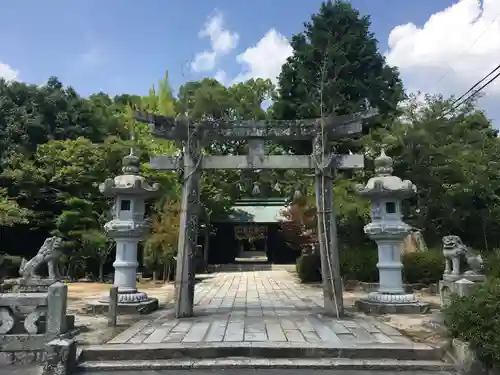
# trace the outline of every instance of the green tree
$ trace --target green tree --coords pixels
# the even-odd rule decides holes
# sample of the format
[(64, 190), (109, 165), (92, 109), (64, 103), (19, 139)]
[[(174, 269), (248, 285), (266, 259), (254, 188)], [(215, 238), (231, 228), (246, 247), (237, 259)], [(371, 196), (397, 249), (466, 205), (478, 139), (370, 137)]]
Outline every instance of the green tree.
[(51, 140), (57, 140), (74, 139), (83, 135), (93, 141), (102, 141), (105, 136), (114, 133), (117, 128), (116, 120), (107, 110), (106, 106), (99, 106), (95, 97), (88, 100), (81, 97), (70, 87), (65, 88), (57, 78), (51, 77), (45, 85), (40, 86), (27, 84), (19, 82), (10, 82), (0, 79), (0, 157), (4, 157), (10, 151), (24, 151), (35, 152), (37, 146)]
[(20, 207), (15, 200), (8, 198), (6, 189), (0, 189), (0, 226), (11, 226), (22, 223), (22, 224), (27, 223), (30, 212), (28, 209)]
[(99, 264), (99, 268), (98, 272), (99, 280), (102, 284), (104, 281), (104, 267), (110, 256), (112, 252), (114, 245), (110, 238), (100, 229), (87, 229), (89, 230), (82, 231), (79, 236), (81, 241), (82, 249), (84, 253), (92, 254), (93, 258), (97, 260)]
[[(84, 251), (82, 235), (92, 229), (96, 228), (98, 225), (97, 219), (98, 215), (94, 210), (93, 203), (87, 200), (75, 197), (71, 197), (65, 201), (66, 209), (61, 212), (56, 219), (55, 224), (56, 228), (53, 233), (59, 236), (63, 239), (63, 245), (65, 256), (63, 260), (66, 266), (66, 276), (76, 276), (77, 273), (84, 271), (87, 265), (87, 261), (92, 255)], [(85, 250), (93, 250), (86, 246)]]
[(161, 211), (157, 212), (153, 219), (152, 232), (145, 244), (146, 255), (145, 260), (149, 269), (156, 270), (154, 275), (156, 278), (156, 271), (160, 271), (163, 275), (163, 279), (166, 281), (170, 280), (174, 275), (175, 265), (175, 257), (177, 253), (177, 249), (180, 221), (180, 205), (179, 201), (170, 200), (166, 200)]
[(468, 245), (482, 249), (490, 249), (500, 246), (499, 226), (500, 204), (499, 198), (500, 142), (497, 136), (497, 132), (482, 112), (477, 110), (473, 102), (452, 111), (451, 104), (454, 98), (446, 99), (439, 96), (427, 96), (422, 104), (414, 95), (402, 109), (403, 116), (394, 122), (389, 129), (377, 129), (364, 140), (368, 156), (375, 156), (378, 145), (383, 144), (387, 150), (395, 159), (395, 174), (411, 180), (417, 185), (419, 191), (408, 212), (409, 219), (413, 225), (423, 230), (426, 241), (433, 245), (438, 245), (443, 235), (454, 234), (459, 235)]
[[(277, 97), (272, 108), (274, 118), (286, 120), (317, 118), (334, 114), (346, 114), (366, 110), (367, 104), (378, 109), (383, 116), (396, 112), (398, 102), (403, 98), (403, 88), (396, 69), (387, 65), (384, 58), (377, 49), (377, 41), (370, 29), (370, 16), (363, 16), (346, 1), (328, 1), (322, 3), (318, 13), (313, 15), (310, 22), (305, 23), (305, 30), (293, 36), (291, 42), (293, 54), (283, 66), (279, 79)], [(294, 148), (301, 151), (310, 150), (310, 144), (294, 143)]]
[(261, 120), (267, 118), (267, 113), (263, 108), (263, 104), (275, 95), (275, 87), (269, 79), (264, 79), (258, 78), (256, 79), (252, 79), (230, 86), (227, 90), (233, 104), (233, 116), (237, 119), (242, 119)]

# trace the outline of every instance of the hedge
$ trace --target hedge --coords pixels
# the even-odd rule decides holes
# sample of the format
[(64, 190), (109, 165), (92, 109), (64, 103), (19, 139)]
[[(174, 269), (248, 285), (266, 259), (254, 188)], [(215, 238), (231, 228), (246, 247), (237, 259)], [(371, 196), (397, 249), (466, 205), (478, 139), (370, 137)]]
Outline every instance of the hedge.
[(297, 260), (296, 265), (296, 269), (298, 276), (302, 282), (318, 282), (322, 280), (321, 273), (321, 264), (319, 254), (312, 253), (310, 254), (304, 254), (300, 256)]
[(450, 305), (444, 310), (445, 324), (453, 337), (468, 343), (470, 348), (475, 354), (477, 359), (490, 370), (500, 370), (500, 285), (500, 280), (496, 278), (490, 278), (469, 296), (461, 297), (457, 295), (452, 295)]
[[(420, 252), (407, 253), (402, 256), (403, 270), (403, 279), (405, 283), (414, 284), (423, 284), (427, 285), (438, 282), (442, 277), (444, 269), (444, 261), (441, 251), (429, 250), (428, 251)], [(372, 248), (354, 249), (341, 251), (340, 256), (340, 262), (341, 272), (344, 280), (355, 280), (365, 282), (378, 282), (378, 270), (376, 266), (378, 259), (377, 249)], [(321, 281), (321, 263), (319, 254), (309, 254), (300, 256), (297, 260), (297, 273), (302, 282), (312, 282)]]
[(444, 270), (444, 258), (442, 252), (438, 250), (432, 250), (430, 249), (426, 251), (407, 253), (402, 256), (403, 270), (403, 281), (409, 284), (423, 284), (427, 285), (438, 282), (442, 277)]

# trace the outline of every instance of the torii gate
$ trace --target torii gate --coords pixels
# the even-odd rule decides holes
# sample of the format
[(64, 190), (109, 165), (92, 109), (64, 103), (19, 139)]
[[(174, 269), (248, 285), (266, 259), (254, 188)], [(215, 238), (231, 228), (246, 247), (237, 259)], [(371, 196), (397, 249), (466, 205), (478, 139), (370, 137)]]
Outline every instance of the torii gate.
[[(150, 158), (151, 169), (169, 171), (183, 169), (184, 176), (182, 193), (180, 227), (177, 256), (175, 313), (177, 318), (189, 317), (193, 316), (194, 283), (194, 256), (196, 252), (200, 198), (200, 189), (199, 184), (201, 171), (208, 169), (233, 169), (246, 170), (269, 169), (315, 169), (316, 200), (318, 215), (318, 236), (320, 244), (321, 262), (325, 313), (332, 316), (343, 315), (343, 289), (341, 277), (335, 213), (333, 209), (333, 172), (338, 169), (364, 168), (364, 156), (360, 154), (339, 155), (329, 151), (328, 146), (330, 141), (362, 132), (362, 121), (377, 115), (377, 110), (370, 110), (365, 112), (342, 116), (336, 116), (323, 119), (285, 121), (247, 121), (203, 120), (192, 122), (185, 118), (175, 118), (136, 112), (134, 116), (136, 121), (149, 123), (155, 136), (184, 143), (185, 147), (182, 157), (168, 156), (158, 156)], [(310, 140), (313, 144), (313, 151), (311, 155), (264, 155), (264, 140)], [(201, 150), (203, 144), (215, 140), (247, 140), (249, 145), (249, 155), (201, 156)]]

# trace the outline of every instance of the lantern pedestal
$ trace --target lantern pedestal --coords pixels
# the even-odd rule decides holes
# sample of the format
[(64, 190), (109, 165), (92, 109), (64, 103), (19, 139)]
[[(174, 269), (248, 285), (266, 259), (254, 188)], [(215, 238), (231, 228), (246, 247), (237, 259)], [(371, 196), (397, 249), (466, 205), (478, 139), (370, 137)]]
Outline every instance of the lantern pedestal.
[(406, 292), (403, 285), (402, 274), (401, 249), (404, 239), (411, 231), (411, 227), (402, 221), (402, 200), (416, 193), (416, 188), (410, 180), (403, 181), (398, 177), (392, 175), (393, 167), (393, 160), (382, 151), (381, 155), (375, 159), (375, 168), (376, 176), (370, 179), (366, 185), (359, 185), (357, 189), (359, 194), (371, 199), (371, 222), (364, 227), (365, 234), (377, 244), (378, 254), (379, 287), (377, 291), (371, 293), (355, 302), (355, 308), (366, 313), (385, 314), (402, 314), (425, 313), (430, 310), (429, 304), (417, 300), (415, 294)]
[[(138, 265), (137, 256), (138, 243), (146, 236), (151, 224), (145, 217), (145, 201), (158, 195), (159, 185), (154, 183), (153, 187), (146, 182), (145, 178), (139, 175), (140, 165), (140, 159), (134, 154), (133, 150), (123, 159), (122, 174), (112, 179), (107, 179), (99, 188), (104, 195), (115, 198), (112, 210), (112, 220), (104, 224), (104, 229), (110, 238), (114, 239), (116, 246), (116, 256), (113, 265), (115, 271), (113, 284), (118, 288), (118, 313), (148, 313), (158, 309), (158, 299), (148, 297), (145, 293), (137, 291), (137, 269)], [(88, 303), (88, 309), (96, 313), (102, 313), (109, 310), (109, 293), (100, 299)]]
[(369, 314), (417, 314), (428, 313), (430, 310), (430, 305), (424, 302), (418, 301), (413, 293), (397, 294), (392, 295), (390, 294), (376, 292), (372, 292), (366, 296), (354, 302), (357, 310)]

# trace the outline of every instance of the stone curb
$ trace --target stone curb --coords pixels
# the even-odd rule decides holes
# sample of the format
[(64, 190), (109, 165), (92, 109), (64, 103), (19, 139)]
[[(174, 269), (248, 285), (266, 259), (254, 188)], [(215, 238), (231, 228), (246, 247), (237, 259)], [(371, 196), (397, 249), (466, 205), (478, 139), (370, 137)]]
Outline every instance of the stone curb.
[(439, 361), (443, 356), (443, 349), (415, 343), (411, 345), (399, 344), (390, 344), (356, 343), (355, 345), (343, 344), (336, 346), (321, 344), (301, 343), (237, 342), (229, 344), (217, 342), (213, 344), (209, 343), (141, 344), (112, 344), (83, 347), (78, 361), (108, 361), (186, 359), (215, 359), (227, 357), (276, 358), (322, 358), (335, 359), (339, 358), (356, 359), (378, 359), (382, 358), (402, 360), (426, 360)]
[(318, 358), (316, 359), (277, 359), (255, 358), (228, 358), (224, 359), (212, 359), (190, 360), (134, 361), (86, 362), (79, 365), (77, 369), (83, 372), (100, 371), (121, 371), (162, 370), (203, 369), (210, 369), (212, 370), (232, 368), (245, 369), (243, 368), (282, 369), (303, 369), (356, 370), (401, 371), (411, 370), (414, 371), (453, 371), (456, 369), (454, 365), (436, 361), (419, 361), (385, 360), (327, 359)]

